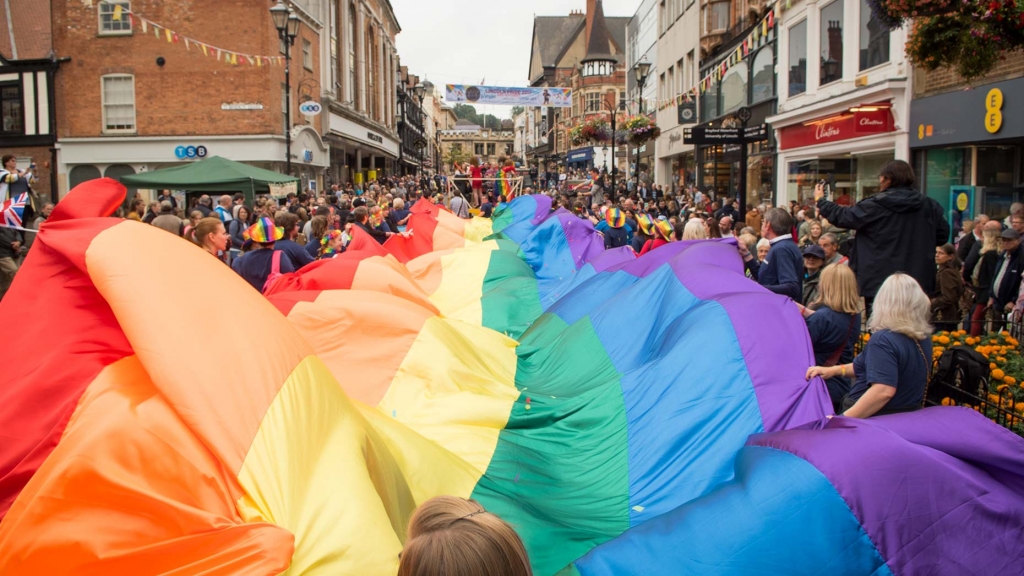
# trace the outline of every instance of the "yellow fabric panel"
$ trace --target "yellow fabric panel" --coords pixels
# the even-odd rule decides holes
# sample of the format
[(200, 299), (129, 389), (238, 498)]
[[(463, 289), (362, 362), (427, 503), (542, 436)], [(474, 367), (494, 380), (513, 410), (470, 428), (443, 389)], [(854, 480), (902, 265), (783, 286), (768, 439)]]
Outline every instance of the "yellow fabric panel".
[(486, 328), (436, 317), (428, 319), (379, 405), (379, 409), (384, 416), (394, 414), (397, 420), (461, 458), (475, 470), (474, 485), (486, 469), (493, 455), (499, 433), (507, 422), (514, 402), (519, 394), (514, 384), (517, 357), (515, 353), (516, 341)]
[(155, 227), (132, 221), (125, 221), (96, 235), (86, 252), (88, 275), (109, 305), (151, 379), (188, 425), (230, 470), (237, 471), (266, 410), (295, 366), (313, 351), (272, 304), (231, 269), (195, 245)]
[(490, 262), (491, 252), (497, 249), (497, 244), (494, 240), (441, 255), (442, 278), (438, 288), (431, 294), (430, 299), (437, 307), (442, 315), (449, 318), (456, 319), (478, 326), (482, 325), (483, 319), (482, 298), (483, 284)]
[(289, 377), (265, 417), (245, 459), (238, 480), (247, 493), (236, 502), (241, 516), (248, 522), (268, 521), (294, 533), (296, 546), (288, 574), (319, 575), (395, 575), (409, 517), (420, 502), (441, 493), (469, 495), (478, 478), (465, 463), (411, 431), (396, 418), (391, 418), (348, 399), (322, 362), (312, 356), (304, 360)]
[(493, 233), (492, 225), (493, 221), (488, 218), (483, 218), (475, 217), (468, 221), (464, 233), (467, 246), (476, 243), (483, 242), (485, 238)]

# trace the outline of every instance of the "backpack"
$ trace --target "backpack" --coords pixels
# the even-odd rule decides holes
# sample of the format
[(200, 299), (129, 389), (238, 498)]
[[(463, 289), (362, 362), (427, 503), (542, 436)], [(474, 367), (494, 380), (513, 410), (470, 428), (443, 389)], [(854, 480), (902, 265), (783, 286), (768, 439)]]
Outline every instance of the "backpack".
[(278, 250), (273, 251), (271, 269), (263, 288), (263, 293), (266, 294), (269, 288), (276, 279), (282, 275), (280, 271), (280, 264), (282, 252)]
[(925, 396), (928, 404), (940, 404), (943, 398), (950, 398), (957, 405), (966, 404), (970, 396), (982, 396), (988, 387), (989, 362), (983, 355), (971, 348), (958, 345), (945, 350), (939, 359), (938, 365), (928, 385)]

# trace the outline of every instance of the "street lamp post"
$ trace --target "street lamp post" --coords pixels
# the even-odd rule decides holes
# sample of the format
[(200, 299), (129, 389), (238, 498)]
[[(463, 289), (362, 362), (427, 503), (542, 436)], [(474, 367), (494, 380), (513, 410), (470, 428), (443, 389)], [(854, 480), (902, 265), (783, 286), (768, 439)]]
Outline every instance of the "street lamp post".
[(285, 82), (286, 92), (285, 96), (286, 118), (285, 122), (286, 150), (286, 173), (291, 176), (292, 169), (291, 160), (292, 156), (291, 151), (292, 140), (291, 133), (291, 96), (290, 75), (291, 49), (298, 34), (301, 22), (294, 12), (280, 0), (278, 0), (277, 4), (270, 9), (274, 25), (285, 47)]
[[(643, 89), (647, 80), (651, 66), (649, 62), (643, 60), (637, 62), (633, 69), (638, 88), (638, 110), (640, 115), (645, 114), (643, 94)], [(634, 160), (635, 164), (634, 170), (635, 182), (635, 190), (639, 190), (640, 163), (639, 154), (639, 147), (638, 149), (637, 156)]]

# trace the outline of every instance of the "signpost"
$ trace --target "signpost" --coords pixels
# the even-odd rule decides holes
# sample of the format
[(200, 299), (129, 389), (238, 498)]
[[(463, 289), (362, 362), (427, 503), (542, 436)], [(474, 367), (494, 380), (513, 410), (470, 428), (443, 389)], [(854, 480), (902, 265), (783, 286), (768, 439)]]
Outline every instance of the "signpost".
[(721, 145), (735, 144), (740, 146), (741, 155), (739, 207), (740, 218), (746, 217), (748, 149), (746, 144), (768, 140), (769, 128), (765, 123), (747, 128), (746, 124), (750, 119), (752, 114), (749, 108), (744, 107), (737, 110), (736, 117), (741, 123), (741, 127), (731, 128), (694, 127), (684, 128), (683, 137), (684, 144)]

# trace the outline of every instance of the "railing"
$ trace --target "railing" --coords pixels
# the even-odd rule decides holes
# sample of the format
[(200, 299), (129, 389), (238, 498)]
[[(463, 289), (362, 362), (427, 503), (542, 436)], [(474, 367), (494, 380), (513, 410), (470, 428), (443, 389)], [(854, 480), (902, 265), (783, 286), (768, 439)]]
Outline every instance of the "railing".
[[(1015, 322), (1011, 319), (998, 319), (989, 314), (981, 323), (982, 329), (978, 337), (971, 336), (966, 330), (960, 329), (952, 332), (938, 331), (933, 335), (933, 365), (923, 402), (923, 406), (961, 406), (974, 409), (994, 422), (1024, 437), (1024, 389), (1020, 386), (1024, 377), (1024, 343), (1020, 340), (1024, 333), (1024, 323)], [(971, 383), (962, 369), (956, 368), (951, 382), (936, 379), (941, 354), (957, 346), (968, 347), (983, 355), (990, 361), (988, 373), (981, 379)], [(854, 346), (855, 355), (861, 353), (870, 335), (865, 330)], [(963, 326), (965, 322), (958, 322), (957, 326)]]

